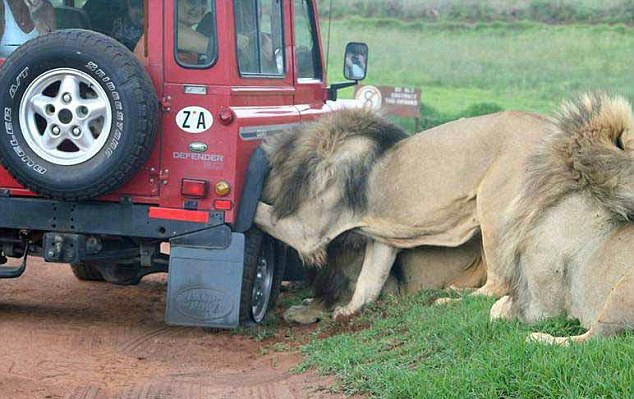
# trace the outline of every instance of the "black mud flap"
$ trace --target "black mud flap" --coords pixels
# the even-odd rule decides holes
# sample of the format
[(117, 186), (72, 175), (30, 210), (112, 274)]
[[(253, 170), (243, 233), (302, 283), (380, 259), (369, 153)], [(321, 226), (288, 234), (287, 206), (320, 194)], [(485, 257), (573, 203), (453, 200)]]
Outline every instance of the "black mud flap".
[(245, 239), (243, 234), (231, 232), (227, 226), (216, 228), (172, 240), (170, 253), (166, 315), (166, 323), (172, 325), (224, 328), (236, 328), (239, 324), (239, 310), (244, 258)]

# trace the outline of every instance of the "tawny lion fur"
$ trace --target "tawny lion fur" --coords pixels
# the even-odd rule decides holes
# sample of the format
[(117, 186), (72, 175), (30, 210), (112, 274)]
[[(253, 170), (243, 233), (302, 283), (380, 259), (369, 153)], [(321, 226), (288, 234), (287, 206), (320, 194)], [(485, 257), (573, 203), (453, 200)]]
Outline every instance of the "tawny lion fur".
[(295, 134), (279, 135), (266, 142), (265, 150), (273, 166), (265, 185), (263, 201), (258, 206), (254, 222), (264, 230), (297, 250), (308, 263), (324, 264), (327, 245), (343, 232), (352, 231), (368, 237), (363, 263), (352, 298), (348, 304), (335, 310), (335, 316), (348, 317), (379, 296), (399, 250), (421, 246), (459, 247), (480, 233), (487, 267), (487, 283), (477, 292), (497, 296), (507, 294), (507, 288), (495, 257), (502, 212), (517, 194), (524, 164), (536, 145), (543, 137), (547, 120), (542, 116), (520, 112), (506, 112), (455, 121), (404, 139), (400, 129), (370, 111), (362, 110), (343, 110), (322, 118)]
[(601, 92), (581, 96), (574, 101), (565, 103), (560, 111), (551, 121), (548, 134), (531, 159), (520, 193), (505, 213), (507, 221), (503, 227), (498, 261), (506, 265), (506, 278), (512, 288), (510, 294), (499, 300), (491, 310), (491, 318), (519, 319), (528, 323), (563, 314), (577, 319), (589, 330), (580, 336), (557, 338), (544, 334), (533, 334), (532, 339), (561, 344), (573, 341), (584, 341), (594, 336), (616, 334), (628, 329), (634, 329), (634, 189), (634, 120), (630, 104), (620, 97), (611, 97)]
[[(457, 248), (424, 246), (400, 251), (381, 294), (395, 295), (417, 292), (424, 289), (439, 289), (448, 288), (464, 291), (468, 291), (481, 287), (486, 280), (486, 269), (482, 255), (481, 239), (479, 235)], [(327, 251), (327, 262), (323, 266), (306, 268), (306, 279), (312, 289), (313, 297), (301, 305), (292, 306), (284, 314), (285, 321), (305, 324), (314, 323), (327, 316), (325, 312), (331, 312), (338, 306), (343, 306), (351, 300), (363, 262), (364, 250), (367, 239), (363, 236), (352, 233), (344, 234), (345, 239), (338, 239), (329, 245)]]

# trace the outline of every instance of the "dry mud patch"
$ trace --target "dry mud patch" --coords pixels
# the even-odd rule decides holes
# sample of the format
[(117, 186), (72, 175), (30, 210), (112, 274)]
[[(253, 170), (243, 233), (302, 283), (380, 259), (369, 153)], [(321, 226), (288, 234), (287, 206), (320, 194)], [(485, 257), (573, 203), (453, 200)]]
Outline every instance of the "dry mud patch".
[(342, 398), (329, 392), (332, 380), (311, 373), (293, 374), (288, 371), (302, 360), (296, 351), (280, 352), (263, 350), (264, 346), (272, 346), (279, 337), (260, 342), (246, 336), (223, 331), (208, 332), (198, 328), (169, 327), (162, 322), (165, 303), (166, 275), (147, 276), (137, 287), (121, 287), (105, 283), (77, 281), (67, 265), (47, 264), (33, 257), (23, 277), (13, 280), (0, 280), (0, 334), (3, 344), (0, 350), (0, 398), (22, 399), (47, 398), (89, 399), (204, 398)]

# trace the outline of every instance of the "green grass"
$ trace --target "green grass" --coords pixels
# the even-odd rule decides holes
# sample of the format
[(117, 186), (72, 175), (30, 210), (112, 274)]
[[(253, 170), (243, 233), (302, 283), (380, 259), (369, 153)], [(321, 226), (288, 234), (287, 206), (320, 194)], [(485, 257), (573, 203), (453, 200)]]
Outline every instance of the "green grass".
[(541, 331), (560, 335), (577, 334), (583, 331), (577, 323), (562, 319), (552, 320), (536, 326), (528, 326), (514, 322), (489, 322), (488, 315), (492, 300), (484, 298), (467, 298), (465, 302), (443, 306), (430, 306), (429, 301), (436, 293), (424, 292), (412, 295), (386, 298), (382, 303), (369, 307), (354, 323), (366, 329), (338, 334), (325, 339), (314, 340), (302, 349), (307, 359), (300, 369), (314, 368), (323, 373), (335, 374), (340, 378), (339, 389), (347, 393), (363, 393), (378, 398), (617, 398), (634, 397), (634, 336), (596, 340), (583, 345), (574, 345), (567, 348), (525, 343), (526, 335), (532, 331)]
[[(435, 293), (424, 292), (402, 297), (390, 297), (368, 308), (344, 330), (327, 323), (316, 331), (311, 342), (303, 348), (306, 360), (300, 369), (313, 368), (339, 377), (339, 389), (348, 393), (361, 393), (380, 398), (634, 398), (634, 335), (593, 341), (565, 348), (524, 343), (529, 332), (541, 331), (560, 336), (583, 333), (578, 323), (561, 318), (530, 326), (515, 322), (488, 322), (491, 299), (469, 298), (463, 303), (440, 307), (428, 306)], [(553, 113), (561, 101), (583, 91), (603, 90), (634, 98), (634, 29), (624, 25), (552, 25), (533, 22), (480, 22), (488, 18), (483, 16), (474, 23), (466, 18), (445, 18), (433, 23), (426, 21), (406, 22), (402, 20), (350, 18), (333, 22), (329, 66), (329, 82), (341, 80), (343, 48), (347, 41), (365, 41), (371, 46), (367, 84), (419, 87), (422, 91), (421, 126), (431, 127), (457, 118), (508, 109)], [(580, 0), (577, 8), (615, 7), (634, 3), (622, 1)], [(498, 9), (506, 4), (530, 7), (538, 2), (518, 0), (507, 2), (492, 0), (484, 3)], [(340, 9), (361, 4), (378, 8), (378, 0), (338, 2)], [(445, 4), (476, 4), (467, 0), (438, 0), (423, 3)], [(424, 2), (387, 0), (381, 4), (397, 3), (417, 6)], [(398, 122), (411, 129), (413, 122), (402, 119)], [(322, 36), (327, 36), (327, 22), (322, 25)], [(342, 93), (342, 97), (351, 97), (352, 89)], [(573, 2), (547, 2), (568, 5)], [(382, 16), (380, 10), (371, 16)]]
[[(442, 122), (467, 114), (466, 110), (481, 103), (496, 104), (503, 109), (515, 109), (546, 113), (552, 113), (561, 101), (579, 92), (591, 90), (605, 90), (622, 94), (630, 99), (634, 99), (634, 29), (619, 25), (563, 25), (557, 26), (534, 23), (488, 23), (468, 24), (448, 22), (438, 23), (406, 23), (392, 19), (365, 19), (354, 18), (332, 23), (328, 76), (330, 83), (343, 79), (341, 71), (344, 45), (349, 41), (366, 41), (370, 48), (369, 71), (365, 84), (421, 87), (424, 106), (420, 108), (424, 127), (433, 126), (433, 121)], [(341, 97), (351, 97), (352, 90), (344, 91)], [(322, 36), (327, 37), (327, 23), (322, 28)]]

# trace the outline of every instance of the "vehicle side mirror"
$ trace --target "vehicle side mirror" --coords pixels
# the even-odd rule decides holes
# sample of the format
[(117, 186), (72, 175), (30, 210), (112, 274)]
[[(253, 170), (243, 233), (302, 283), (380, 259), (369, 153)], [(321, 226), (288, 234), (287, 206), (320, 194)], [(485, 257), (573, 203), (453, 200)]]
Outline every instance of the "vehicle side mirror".
[(367, 43), (355, 42), (351, 42), (346, 45), (344, 60), (344, 77), (349, 81), (337, 83), (333, 83), (327, 90), (327, 99), (333, 101), (337, 101), (337, 91), (352, 86), (357, 85), (359, 81), (365, 79), (367, 72), (368, 48)]
[(367, 43), (351, 42), (346, 45), (344, 60), (344, 77), (349, 80), (358, 81), (365, 79), (367, 72), (368, 48)]

